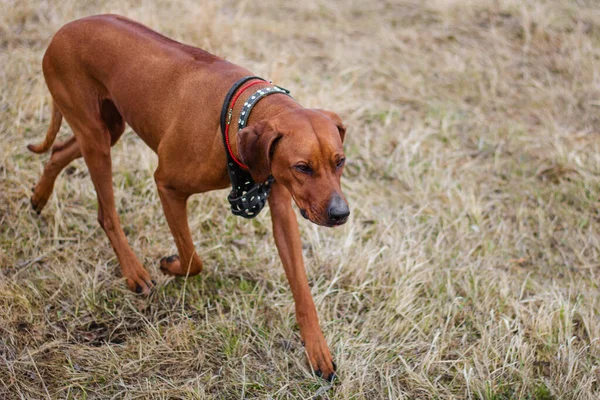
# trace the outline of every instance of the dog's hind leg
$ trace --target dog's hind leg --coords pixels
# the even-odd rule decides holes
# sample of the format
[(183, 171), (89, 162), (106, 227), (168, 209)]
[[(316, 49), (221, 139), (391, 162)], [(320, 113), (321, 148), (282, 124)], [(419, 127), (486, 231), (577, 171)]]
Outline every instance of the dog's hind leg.
[[(44, 171), (37, 184), (33, 189), (33, 194), (31, 198), (31, 203), (35, 211), (39, 214), (43, 209), (52, 193), (55, 182), (60, 172), (74, 160), (82, 156), (80, 148), (74, 135), (64, 141), (53, 145), (50, 159), (46, 165)], [(100, 110), (102, 119), (109, 130), (111, 138), (111, 146), (116, 143), (124, 131), (125, 125), (123, 119), (117, 110), (112, 101), (105, 99), (101, 104)], [(52, 120), (46, 138), (42, 144), (38, 145), (29, 145), (27, 148), (36, 153), (41, 153), (47, 150), (56, 136), (62, 120), (62, 115), (54, 102)], [(46, 142), (51, 143), (46, 146)]]
[(68, 164), (82, 155), (78, 144), (74, 135), (63, 142), (54, 145), (50, 159), (46, 165), (42, 176), (33, 190), (33, 194), (31, 198), (31, 203), (35, 211), (39, 214), (46, 204), (53, 190), (54, 184), (57, 177), (60, 173)]
[[(123, 276), (127, 279), (127, 285), (133, 291), (148, 294), (154, 285), (149, 274), (140, 263), (129, 245), (116, 211), (113, 188), (111, 152), (111, 146), (114, 142), (114, 136), (97, 109), (91, 107), (64, 107), (65, 111), (64, 116), (71, 126), (94, 185), (98, 200), (98, 221), (108, 237), (120, 264)], [(76, 104), (87, 104), (85, 98)]]

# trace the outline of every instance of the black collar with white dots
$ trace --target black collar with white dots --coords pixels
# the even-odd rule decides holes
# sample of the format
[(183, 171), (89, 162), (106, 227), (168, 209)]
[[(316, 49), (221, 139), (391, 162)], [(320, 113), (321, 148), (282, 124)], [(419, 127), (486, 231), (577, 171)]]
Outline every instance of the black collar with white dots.
[[(268, 82), (261, 78), (253, 76), (249, 76), (240, 79), (233, 85), (227, 94), (221, 111), (221, 130), (227, 158), (227, 168), (232, 186), (232, 190), (228, 196), (228, 200), (233, 214), (250, 219), (256, 217), (265, 206), (274, 179), (271, 175), (265, 183), (255, 183), (247, 167), (232, 154), (228, 134), (235, 102), (243, 90), (255, 84)], [(253, 107), (264, 97), (278, 93), (290, 96), (288, 90), (274, 85), (256, 91), (246, 100), (240, 112), (238, 123), (238, 132), (246, 126)], [(256, 80), (263, 81), (248, 84), (242, 88), (243, 85), (250, 80)], [(240, 92), (234, 97), (234, 96), (242, 87)]]
[(275, 85), (258, 90), (249, 97), (244, 104), (240, 112), (240, 115), (238, 121), (238, 132), (246, 127), (251, 111), (258, 101), (267, 96), (273, 94), (279, 93), (284, 94), (290, 96), (289, 90), (283, 88)]

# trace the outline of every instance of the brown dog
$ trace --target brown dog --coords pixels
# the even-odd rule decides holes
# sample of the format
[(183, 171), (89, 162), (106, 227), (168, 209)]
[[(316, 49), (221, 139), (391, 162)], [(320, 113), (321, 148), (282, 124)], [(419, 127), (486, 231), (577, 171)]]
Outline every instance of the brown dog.
[[(180, 255), (161, 259), (161, 271), (178, 276), (197, 275), (204, 267), (194, 248), (187, 221), (186, 205), (189, 195), (229, 187), (225, 152), (219, 124), (219, 116), (224, 98), (233, 83), (250, 72), (204, 51), (169, 39), (133, 21), (112, 14), (81, 19), (67, 24), (56, 33), (43, 58), (43, 72), (53, 99), (51, 124), (43, 144), (27, 146), (32, 152), (41, 153), (52, 147), (52, 154), (30, 200), (36, 211), (40, 212), (51, 194), (56, 177), (72, 161), (82, 155), (87, 165), (98, 196), (98, 221), (108, 236), (131, 290), (148, 293), (153, 286), (153, 281), (130, 248), (116, 213), (112, 184), (110, 149), (119, 139), (127, 123), (158, 156), (159, 163), (154, 175), (166, 218)], [(269, 198), (275, 242), (293, 293), (297, 319), (310, 363), (317, 374), (333, 379), (335, 366), (321, 330), (305, 272), (298, 226), (291, 203), (292, 197), (304, 216), (316, 224), (330, 226), (343, 224), (350, 213), (339, 184), (344, 162), (342, 145), (345, 129), (338, 115), (325, 111), (304, 109), (290, 97), (278, 94), (263, 98), (252, 111), (247, 127), (238, 132), (234, 124), (229, 134), (232, 154), (249, 166), (252, 179), (263, 183), (271, 173), (275, 180)], [(65, 141), (52, 146), (64, 115), (74, 134)], [(232, 114), (238, 115), (245, 100), (252, 94), (243, 92)], [(271, 86), (265, 82), (254, 86), (266, 88)]]

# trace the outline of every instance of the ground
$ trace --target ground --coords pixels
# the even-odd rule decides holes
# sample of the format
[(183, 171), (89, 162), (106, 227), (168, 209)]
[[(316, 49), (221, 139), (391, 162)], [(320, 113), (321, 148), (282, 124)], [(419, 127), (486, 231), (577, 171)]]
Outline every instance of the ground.
[[(0, 398), (75, 398), (282, 398), (381, 399), (386, 398), (591, 399), (600, 397), (599, 197), (600, 191), (600, 7), (593, 1), (446, 0), (361, 2), (348, 0), (262, 1), (29, 0), (0, 1)], [(157, 158), (130, 129), (113, 149), (114, 181), (118, 211), (133, 249), (159, 285), (149, 298), (127, 291), (107, 238), (96, 221), (96, 196), (84, 163), (79, 159), (60, 176), (47, 207), (39, 217), (30, 208), (29, 197), (48, 157), (27, 152), (26, 144), (41, 142), (50, 119), (49, 97), (41, 72), (41, 57), (54, 32), (71, 19), (103, 12), (122, 13), (174, 38), (220, 55), (284, 86), (304, 105), (337, 111), (348, 127), (345, 146), (348, 160), (342, 183), (353, 213), (347, 225), (331, 230), (300, 220), (306, 264), (322, 327), (338, 366), (339, 380), (331, 387), (308, 371), (294, 316), (293, 300), (272, 240), (269, 210), (251, 222), (235, 217), (227, 209), (226, 190), (195, 196), (189, 205), (191, 229), (206, 267), (200, 276), (186, 280), (162, 276), (157, 265), (161, 257), (176, 252), (152, 181)], [(58, 138), (71, 134), (64, 123)]]

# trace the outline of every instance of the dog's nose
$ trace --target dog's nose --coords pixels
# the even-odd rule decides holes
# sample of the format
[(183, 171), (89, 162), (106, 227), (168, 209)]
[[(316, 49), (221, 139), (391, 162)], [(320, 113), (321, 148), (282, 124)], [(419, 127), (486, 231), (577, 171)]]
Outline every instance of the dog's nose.
[(337, 224), (342, 223), (346, 220), (350, 213), (348, 206), (341, 196), (334, 194), (330, 201), (327, 209), (329, 218), (332, 222)]

